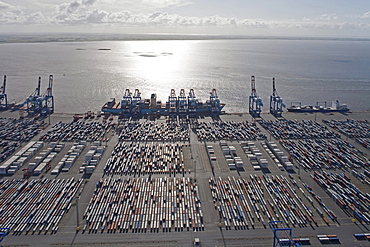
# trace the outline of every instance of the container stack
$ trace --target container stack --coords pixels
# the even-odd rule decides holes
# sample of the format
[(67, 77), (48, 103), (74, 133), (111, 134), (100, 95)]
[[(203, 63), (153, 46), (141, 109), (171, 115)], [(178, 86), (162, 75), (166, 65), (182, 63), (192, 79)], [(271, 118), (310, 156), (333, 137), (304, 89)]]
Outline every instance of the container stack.
[(45, 179), (23, 180), (25, 179), (10, 180), (6, 180), (0, 183), (0, 190), (3, 192), (2, 197), (2, 209), (0, 213), (1, 221), (1, 226), (12, 230), (14, 235), (27, 234), (45, 234), (49, 233), (54, 234), (58, 231), (59, 224), (64, 214), (68, 213), (72, 201), (75, 197), (80, 189), (83, 185), (83, 180), (76, 180), (72, 179), (63, 179), (53, 180)]
[(35, 162), (31, 163), (29, 163), (28, 167), (28, 171), (34, 174), (34, 175), (38, 175), (45, 171), (48, 167), (49, 168), (52, 161), (56, 156), (64, 147), (64, 143), (60, 143), (60, 144), (53, 142), (49, 144), (49, 148), (45, 149), (38, 154), (40, 155), (35, 157)]
[(120, 122), (118, 129), (121, 129), (119, 137), (120, 141), (159, 141), (163, 142), (184, 141), (189, 141), (189, 131), (187, 122), (177, 121), (179, 122), (157, 122), (148, 120), (144, 122), (132, 121)]
[(15, 174), (17, 170), (18, 170), (40, 150), (43, 146), (43, 142), (30, 141), (30, 142), (25, 145), (22, 149), (12, 156), (0, 166), (0, 174), (4, 174), (3, 175), (7, 174), (12, 175), (10, 174)]
[[(80, 167), (80, 172), (84, 172), (88, 174), (92, 174), (93, 173), (103, 154), (105, 150), (105, 148), (104, 146), (100, 146), (101, 142), (96, 142), (95, 141), (94, 146), (91, 146), (89, 151), (85, 154), (85, 160), (82, 167)], [(99, 146), (95, 146), (95, 145), (99, 145)]]
[(75, 143), (74, 143), (67, 153), (56, 166), (52, 171), (51, 173), (52, 175), (56, 175), (60, 173), (61, 171), (64, 172), (68, 172), (73, 165), (84, 149), (86, 145), (86, 142), (82, 141), (83, 142)]
[(248, 142), (244, 142), (242, 143), (242, 147), (251, 164), (255, 171), (256, 170), (267, 169), (268, 167), (268, 162), (263, 156), (259, 149), (256, 145), (255, 142), (249, 141)]
[(140, 179), (114, 179), (110, 177), (99, 181), (83, 217), (86, 223), (83, 228), (83, 232), (93, 233), (104, 232), (112, 233), (117, 232), (150, 232), (190, 231), (200, 231), (204, 230), (203, 217), (197, 184), (190, 178), (170, 178)]
[(145, 143), (137, 142), (118, 142), (113, 151), (110, 158), (107, 161), (104, 169), (105, 175), (123, 175), (146, 174), (166, 174), (175, 175), (179, 173), (183, 174), (185, 171), (184, 167), (183, 144), (175, 143), (165, 143), (149, 142)]
[(329, 173), (324, 171), (320, 172), (315, 171), (311, 176), (324, 190), (337, 204), (340, 207), (347, 213), (352, 216), (360, 222), (368, 224), (370, 223), (370, 216), (369, 211), (370, 197), (368, 193), (364, 193), (355, 186), (350, 180), (349, 176), (343, 173), (344, 174)]
[[(209, 182), (214, 204), (220, 215), (222, 223), (228, 231), (233, 228), (237, 230), (244, 229), (266, 227), (269, 221), (281, 220), (286, 225), (292, 227), (307, 227), (315, 225), (318, 226), (319, 222), (317, 218), (326, 218), (318, 212), (313, 212), (308, 205), (311, 200), (314, 206), (311, 195), (305, 196), (306, 200), (302, 200), (302, 191), (298, 193), (294, 187), (299, 188), (298, 182), (291, 177), (289, 179), (283, 176), (265, 176), (261, 177), (254, 175), (250, 175), (250, 179), (228, 177), (227, 179), (219, 177), (210, 179)], [(324, 205), (328, 212), (332, 212), (328, 208)]]
[(267, 137), (263, 133), (254, 123), (250, 123), (247, 121), (243, 122), (229, 121), (215, 121), (213, 122), (202, 122), (198, 124), (196, 129), (196, 133), (198, 137), (198, 140), (203, 141), (209, 141), (230, 140), (228, 141), (237, 140), (255, 140), (264, 139)]
[(223, 153), (226, 160), (226, 162), (230, 170), (234, 170), (239, 169), (239, 170), (243, 169), (244, 164), (241, 158), (238, 156), (237, 155), (235, 146), (230, 145), (230, 147), (225, 140), (221, 140), (220, 143), (221, 148)]
[(363, 159), (359, 154), (359, 151), (354, 148), (351, 144), (341, 139), (306, 139), (302, 140), (281, 140), (281, 144), (293, 155), (296, 160), (299, 160), (300, 165), (304, 168), (309, 170), (318, 169), (343, 169), (364, 168), (368, 166), (368, 161)]

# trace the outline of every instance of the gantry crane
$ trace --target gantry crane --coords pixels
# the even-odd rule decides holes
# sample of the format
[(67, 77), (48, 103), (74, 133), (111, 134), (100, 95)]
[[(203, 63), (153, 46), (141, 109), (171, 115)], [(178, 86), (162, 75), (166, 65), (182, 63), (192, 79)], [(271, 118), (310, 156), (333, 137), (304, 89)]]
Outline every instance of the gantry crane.
[(221, 106), (220, 99), (218, 97), (216, 89), (212, 89), (212, 91), (210, 93), (210, 98), (208, 102), (208, 106), (211, 114), (212, 116), (216, 116), (220, 114), (221, 114)]
[(285, 107), (284, 102), (283, 104), (283, 99), (279, 96), (276, 90), (275, 83), (275, 78), (273, 78), (273, 93), (270, 97), (270, 113), (276, 117), (281, 117), (283, 111), (283, 107)]
[(19, 110), (23, 110), (27, 111), (29, 115), (39, 114), (42, 115), (48, 115), (53, 113), (54, 111), (54, 98), (52, 93), (53, 79), (53, 75), (49, 75), (49, 83), (48, 87), (46, 91), (43, 95), (40, 94), (41, 86), (41, 77), (39, 77), (38, 81), (38, 85), (34, 92), (29, 96), (27, 97), (25, 102), (21, 104)]
[(27, 97), (25, 102), (24, 103), (26, 106), (26, 108), (20, 108), (25, 110), (29, 113), (28, 114), (32, 115), (37, 113), (41, 111), (42, 105), (42, 98), (40, 94), (41, 81), (41, 77), (38, 78), (38, 83), (37, 87), (34, 92), (30, 94), (31, 95)]
[(126, 89), (121, 101), (121, 105), (122, 113), (124, 117), (129, 117), (130, 115), (132, 99), (132, 97), (131, 93), (129, 89)]
[(141, 111), (141, 94), (139, 90), (140, 89), (135, 89), (135, 90), (134, 94), (132, 98), (131, 109), (131, 114), (136, 115), (140, 115)]
[(9, 234), (11, 229), (9, 228), (0, 228), (0, 241), (1, 243), (3, 239)]
[(195, 94), (193, 89), (190, 89), (190, 91), (188, 97), (188, 112), (190, 117), (196, 117), (198, 105), (198, 101)]
[(255, 77), (253, 76), (251, 76), (251, 86), (252, 92), (251, 90), (251, 95), (249, 98), (249, 113), (254, 117), (260, 117), (260, 114), (262, 110), (263, 102), (262, 104), (262, 99), (257, 95), (255, 83)]
[(295, 245), (293, 241), (292, 233), (292, 229), (290, 228), (284, 227), (282, 221), (270, 221), (269, 224), (270, 227), (273, 232), (274, 236), (274, 238), (273, 247), (280, 246), (278, 247), (285, 246), (290, 246), (288, 247), (295, 246)]
[(49, 78), (49, 82), (48, 87), (46, 91), (42, 96), (42, 108), (40, 114), (43, 115), (48, 115), (54, 113), (54, 97), (52, 93), (53, 81), (53, 75), (50, 75)]
[(4, 78), (3, 85), (4, 86), (0, 87), (0, 110), (4, 110), (8, 109), (8, 105), (7, 94), (5, 93), (6, 85), (6, 75), (4, 75)]
[(177, 113), (177, 99), (175, 91), (175, 89), (171, 89), (171, 91), (168, 102), (169, 106), (168, 105), (169, 109), (169, 114), (172, 115), (176, 115)]
[(180, 95), (178, 97), (178, 112), (180, 116), (186, 116), (184, 115), (188, 114), (188, 102), (186, 97), (185, 90), (183, 89), (180, 90)]

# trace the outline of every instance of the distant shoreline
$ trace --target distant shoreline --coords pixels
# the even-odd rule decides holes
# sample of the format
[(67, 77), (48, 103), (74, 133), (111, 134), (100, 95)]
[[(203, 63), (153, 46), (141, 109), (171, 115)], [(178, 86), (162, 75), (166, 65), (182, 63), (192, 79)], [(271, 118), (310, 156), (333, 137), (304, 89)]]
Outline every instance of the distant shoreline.
[(238, 39), (255, 40), (306, 40), (337, 41), (370, 41), (370, 38), (349, 38), (327, 37), (305, 37), (283, 36), (257, 36), (235, 35), (212, 35), (190, 34), (89, 34), (67, 33), (62, 34), (48, 33), (42, 34), (24, 33), (20, 34), (14, 33), (9, 33), (7, 34), (0, 34), (0, 44), (15, 43), (35, 43), (58, 42), (82, 42), (105, 41), (133, 41), (156, 40), (234, 40)]

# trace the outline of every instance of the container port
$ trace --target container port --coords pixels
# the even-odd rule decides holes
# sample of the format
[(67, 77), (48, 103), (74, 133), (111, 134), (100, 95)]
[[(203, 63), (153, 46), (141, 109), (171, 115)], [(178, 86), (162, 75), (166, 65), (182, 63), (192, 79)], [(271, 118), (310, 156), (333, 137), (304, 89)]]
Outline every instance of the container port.
[[(369, 222), (369, 182), (368, 113), (294, 113), (282, 113), (283, 102), (277, 93), (273, 79), (273, 93), (270, 99), (270, 114), (262, 113), (262, 102), (256, 92), (255, 77), (251, 78), (250, 114), (224, 114), (215, 89), (205, 104), (198, 101), (192, 89), (187, 96), (182, 89), (177, 97), (175, 90), (171, 90), (167, 103), (158, 102), (154, 95), (150, 100), (142, 100), (140, 90), (126, 90), (121, 102), (108, 102), (117, 112), (98, 111), (81, 114), (56, 114), (51, 103), (53, 77), (49, 78), (49, 85), (45, 94), (40, 94), (40, 82), (35, 92), (29, 96), (28, 115), (19, 120), (17, 111), (1, 111), (0, 142), (2, 157), (0, 164), (0, 228), (4, 229), (2, 244), (17, 246), (190, 246), (196, 238), (204, 246), (271, 246), (275, 240), (281, 245), (294, 244), (319, 246), (325, 244), (352, 246), (359, 241), (366, 245)], [(156, 112), (144, 113), (147, 107)], [(276, 235), (281, 230), (290, 234)], [(205, 109), (206, 114), (200, 113), (199, 109)], [(35, 103), (42, 98), (41, 106)]]
[[(152, 243), (184, 246), (194, 241), (194, 234), (200, 238), (205, 246), (223, 243), (242, 245), (257, 240), (246, 236), (240, 238), (240, 231), (253, 233), (264, 238), (259, 242), (264, 246), (272, 246), (273, 234), (269, 228), (270, 221), (282, 221), (285, 227), (293, 230), (291, 239), (308, 241), (313, 245), (324, 243), (316, 235), (333, 233), (330, 226), (336, 226), (335, 233), (341, 241), (335, 243), (345, 245), (356, 240), (351, 234), (358, 234), (358, 227), (352, 223), (352, 219), (365, 227), (368, 223), (358, 215), (348, 214), (350, 209), (343, 210), (311, 176), (317, 169), (320, 173), (340, 169), (342, 173), (348, 170), (353, 183), (359, 191), (366, 190), (368, 178), (366, 149), (355, 141), (356, 135), (351, 135), (347, 141), (342, 140), (339, 130), (308, 119), (296, 119), (299, 115), (291, 115), (293, 120), (274, 122), (271, 115), (260, 114), (262, 121), (255, 121), (248, 115), (221, 115), (219, 119), (201, 118), (194, 120), (161, 118), (153, 121), (114, 118), (104, 123), (104, 118), (81, 118), (76, 120), (72, 117), (53, 113), (50, 126), (42, 125), (30, 142), (21, 142), (14, 155), (24, 149), (37, 148), (29, 154), (29, 159), (14, 172), (3, 174), (3, 182), (12, 181), (33, 185), (34, 190), (49, 196), (53, 195), (52, 188), (36, 189), (43, 183), (57, 184), (72, 179), (78, 188), (71, 191), (65, 185), (66, 200), (63, 214), (50, 216), (44, 221), (32, 221), (41, 204), (36, 203), (32, 212), (24, 212), (23, 222), (1, 224), (0, 227), (10, 227), (10, 233), (4, 238), (3, 243), (25, 244), (34, 234), (50, 243), (66, 243), (67, 236), (77, 233), (75, 243), (90, 245), (95, 241), (102, 246), (111, 243), (121, 244), (138, 243), (148, 247), (152, 244), (139, 240), (137, 236), (150, 236)], [(328, 164), (327, 159), (347, 157), (344, 166), (304, 168), (305, 160), (298, 157), (303, 148), (308, 149), (301, 155), (315, 164)], [(3, 219), (13, 211), (6, 208), (13, 204), (1, 203)], [(330, 152), (332, 156), (320, 156), (314, 147)], [(24, 168), (28, 168), (29, 178), (24, 180)], [(51, 164), (49, 170), (38, 166), (47, 163)], [(370, 204), (362, 201), (362, 209)], [(280, 242), (288, 241), (286, 237), (280, 237)], [(38, 199), (35, 194), (24, 196)], [(329, 118), (324, 114), (320, 120)], [(367, 198), (364, 191), (362, 200)], [(120, 239), (123, 233), (126, 240)], [(363, 117), (354, 115), (358, 120)], [(333, 119), (342, 117), (334, 115)]]

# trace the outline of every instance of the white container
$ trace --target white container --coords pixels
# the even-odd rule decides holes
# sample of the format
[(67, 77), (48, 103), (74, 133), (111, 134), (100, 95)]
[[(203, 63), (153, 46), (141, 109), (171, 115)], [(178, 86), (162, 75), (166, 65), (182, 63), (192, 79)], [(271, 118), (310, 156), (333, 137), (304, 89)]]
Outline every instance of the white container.
[(227, 164), (233, 164), (234, 162), (234, 160), (232, 159), (226, 159)]
[(288, 162), (288, 157), (286, 156), (281, 156), (281, 161), (284, 162)]
[(90, 163), (90, 165), (97, 165), (98, 164), (98, 160), (91, 160)]
[(250, 161), (256, 161), (257, 159), (255, 155), (253, 154), (247, 154), (247, 158), (248, 157)]
[(261, 169), (259, 165), (255, 165), (254, 167), (253, 165), (254, 170), (260, 170)]
[(259, 161), (261, 168), (262, 168), (266, 169), (268, 166), (268, 161), (265, 159), (260, 159), (260, 163)]
[(39, 164), (33, 163), (29, 163), (28, 168), (28, 170), (32, 172), (37, 166)]
[(228, 164), (229, 169), (231, 170), (235, 170), (236, 168), (236, 166), (233, 162), (232, 164)]
[(243, 167), (244, 163), (240, 160), (239, 162), (239, 160), (235, 162), (236, 166), (236, 167), (241, 168)]
[(51, 173), (52, 175), (56, 175), (59, 174), (60, 170), (59, 172), (59, 169), (55, 168), (56, 169), (53, 169)]
[(68, 159), (65, 163), (64, 168), (68, 168), (72, 167), (73, 163), (72, 161), (68, 161)]
[(15, 174), (17, 170), (15, 169), (8, 169), (7, 172), (7, 174), (11, 175)]

